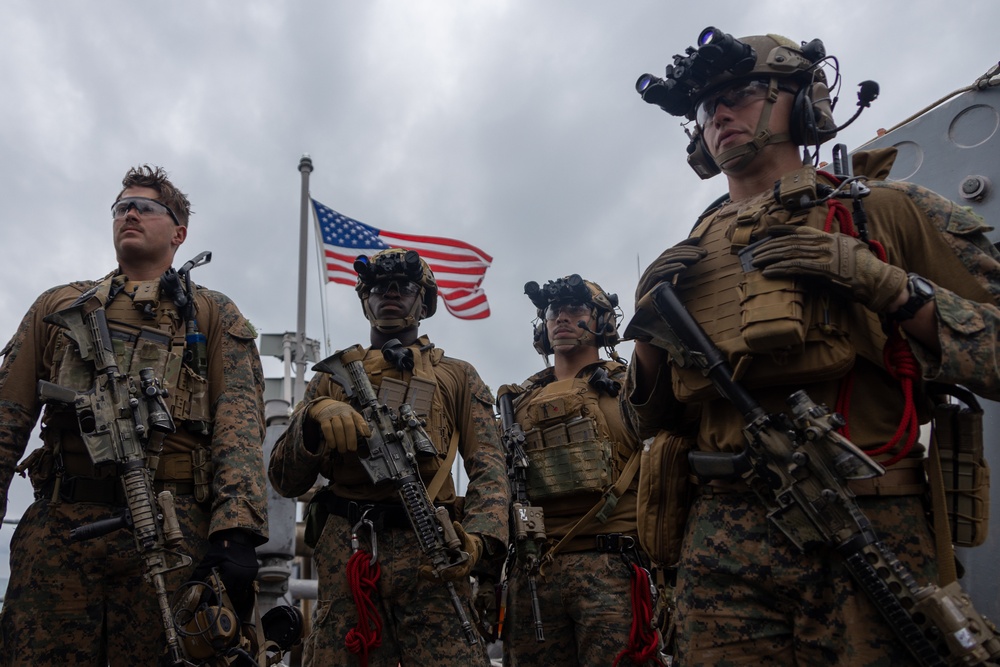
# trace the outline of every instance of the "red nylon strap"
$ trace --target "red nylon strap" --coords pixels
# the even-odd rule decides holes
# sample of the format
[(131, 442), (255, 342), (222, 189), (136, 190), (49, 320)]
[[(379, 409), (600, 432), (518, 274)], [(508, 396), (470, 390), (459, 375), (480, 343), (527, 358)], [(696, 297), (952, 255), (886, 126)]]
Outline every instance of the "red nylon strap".
[(380, 566), (377, 561), (373, 562), (370, 554), (361, 549), (353, 553), (346, 566), (348, 584), (358, 612), (358, 624), (349, 631), (345, 639), (345, 645), (348, 650), (358, 656), (361, 667), (368, 667), (369, 650), (378, 648), (381, 644), (382, 623), (374, 599), (377, 583), (380, 577)]

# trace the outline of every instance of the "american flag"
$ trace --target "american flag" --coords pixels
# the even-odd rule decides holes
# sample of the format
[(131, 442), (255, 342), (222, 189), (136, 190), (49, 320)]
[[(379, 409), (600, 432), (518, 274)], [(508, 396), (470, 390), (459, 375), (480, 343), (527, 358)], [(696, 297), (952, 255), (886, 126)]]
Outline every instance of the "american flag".
[(427, 262), (434, 274), (440, 296), (447, 310), (460, 319), (481, 319), (490, 316), (489, 304), (481, 284), (487, 268), (491, 265), (492, 257), (476, 247), (464, 242), (447, 238), (391, 232), (375, 228), (348, 217), (312, 199), (316, 218), (324, 244), (327, 281), (354, 286), (358, 276), (352, 264), (359, 254), (371, 255), (379, 250), (390, 248), (414, 249)]

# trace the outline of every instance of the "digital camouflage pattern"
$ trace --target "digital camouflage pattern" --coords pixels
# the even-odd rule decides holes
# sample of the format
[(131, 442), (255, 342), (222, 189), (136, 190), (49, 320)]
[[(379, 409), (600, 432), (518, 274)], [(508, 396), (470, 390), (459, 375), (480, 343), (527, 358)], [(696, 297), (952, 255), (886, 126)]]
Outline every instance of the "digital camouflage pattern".
[[(143, 577), (132, 534), (125, 530), (81, 543), (69, 541), (69, 530), (109, 516), (112, 506), (87, 503), (50, 503), (43, 499), (32, 504), (24, 515), (11, 541), (10, 578), (5, 598), (2, 621), (4, 665), (67, 665), (116, 666), (157, 665), (165, 646), (163, 626), (152, 584)], [(175, 504), (181, 528), (185, 535), (184, 552), (192, 557), (193, 565), (165, 575), (167, 590), (172, 592), (187, 580), (209, 546), (205, 537), (210, 518), (206, 507), (195, 502), (192, 496), (179, 496)]]
[[(504, 665), (508, 667), (563, 665), (577, 665), (581, 667), (609, 667), (628, 643), (632, 622), (630, 595), (630, 569), (620, 554), (584, 551), (558, 554), (544, 569), (544, 577), (538, 578), (538, 595), (545, 640), (537, 643), (526, 577), (520, 572), (515, 573), (509, 582), (507, 615), (504, 630)], [(624, 658), (620, 665), (626, 667), (633, 664)]]
[[(678, 569), (677, 607), (680, 620), (678, 662), (687, 667), (721, 667), (731, 665), (838, 665), (844, 667), (901, 667), (918, 664), (903, 647), (847, 571), (840, 556), (823, 548), (803, 555), (764, 516), (764, 510), (753, 494), (724, 493), (699, 497), (693, 504)], [(908, 496), (889, 499), (860, 498), (861, 508), (881, 529), (882, 540), (920, 580), (931, 581), (936, 574), (933, 558), (933, 542), (919, 496)]]
[[(50, 489), (56, 475), (52, 457), (41, 457), (29, 470), (37, 498), (20, 523), (11, 546), (12, 574), (0, 621), (8, 653), (33, 664), (47, 664), (28, 651), (42, 627), (63, 643), (48, 643), (45, 655), (99, 645), (111, 635), (105, 633), (105, 619), (110, 629), (115, 608), (121, 611), (121, 642), (110, 640), (107, 659), (112, 665), (145, 664), (115, 653), (122, 646), (149, 648), (151, 635), (163, 629), (157, 614), (147, 626), (143, 607), (147, 602), (156, 608), (152, 585), (137, 578), (139, 561), (131, 535), (124, 531), (85, 543), (68, 543), (67, 527), (113, 515), (115, 506), (86, 503), (51, 503), (52, 496), (39, 493), (43, 486)], [(181, 424), (164, 441), (164, 453), (179, 454), (203, 446), (210, 451), (213, 468), (208, 499), (199, 505), (190, 495), (177, 497), (177, 513), (186, 537), (185, 549), (197, 565), (209, 533), (230, 528), (245, 529), (263, 544), (267, 535), (267, 501), (262, 453), (263, 428), (263, 374), (254, 340), (256, 333), (231, 300), (219, 292), (199, 288), (196, 295), (198, 327), (206, 337), (208, 398), (213, 423), (209, 435), (194, 434)], [(84, 292), (102, 281), (86, 281), (49, 289), (34, 302), (12, 340), (5, 346), (0, 371), (0, 478), (5, 514), (7, 491), (18, 460), (23, 457), (30, 433), (43, 409), (36, 390), (38, 380), (56, 381), (67, 340), (59, 327), (42, 322), (46, 315), (68, 307)], [(54, 433), (69, 427), (64, 407), (46, 407), (43, 422)], [(78, 590), (74, 577), (85, 569), (96, 578)], [(187, 573), (169, 577), (174, 587)], [(46, 449), (58, 438), (46, 437)], [(105, 568), (99, 578), (95, 567)], [(68, 433), (65, 443), (75, 441)], [(129, 299), (121, 293), (115, 299)]]
[[(369, 667), (396, 667), (400, 665), (440, 665), (469, 666), (489, 664), (484, 640), (470, 647), (464, 639), (464, 633), (445, 586), (419, 577), (418, 570), (423, 561), (420, 547), (411, 528), (381, 528), (377, 533), (377, 555), (381, 573), (374, 598), (382, 622), (381, 645), (368, 654)], [(358, 613), (349, 591), (344, 573), (351, 554), (351, 526), (346, 518), (330, 516), (314, 551), (314, 566), (319, 578), (319, 598), (312, 629), (304, 647), (303, 666), (359, 665), (357, 656), (349, 652), (345, 644), (346, 635), (358, 623)], [(465, 604), (471, 622), (475, 618), (471, 603), (471, 582), (467, 580), (454, 582), (455, 589)], [(371, 554), (371, 545), (362, 533), (360, 546), (367, 554)]]
[[(545, 643), (536, 642), (527, 578), (521, 569), (515, 567), (509, 582), (507, 619), (504, 632), (504, 659), (506, 665), (522, 667), (563, 664), (587, 667), (607, 667), (629, 643), (632, 620), (630, 590), (630, 568), (620, 554), (597, 553), (595, 535), (613, 533), (636, 536), (636, 491), (639, 479), (635, 478), (606, 522), (590, 521), (544, 568), (537, 581), (538, 596), (544, 628)], [(640, 445), (623, 421), (617, 398), (599, 392), (585, 383), (598, 366), (607, 370), (610, 379), (623, 382), (626, 372), (625, 365), (605, 360), (585, 367), (578, 372), (580, 390), (586, 397), (580, 409), (564, 415), (566, 421), (598, 411), (607, 431), (597, 435), (613, 444), (616, 471), (620, 472), (630, 456)], [(531, 504), (544, 507), (545, 527), (551, 545), (567, 534), (601, 497), (597, 493), (576, 494), (546, 499), (530, 498)], [(527, 416), (528, 405), (556, 380), (551, 366), (527, 379), (514, 402), (515, 421), (527, 430), (532, 426)], [(616, 479), (609, 479), (605, 487), (611, 486)], [(553, 423), (545, 422), (541, 427), (550, 428)]]
[[(781, 653), (775, 664), (792, 662), (784, 651), (794, 651), (803, 664), (827, 664), (832, 650), (849, 657), (844, 664), (886, 664), (906, 661), (906, 654), (864, 596), (842, 597), (857, 587), (825, 548), (804, 558), (786, 550), (784, 538), (770, 529), (755, 497), (740, 494), (699, 500), (682, 551), (683, 570), (678, 579), (683, 600), (677, 615), (681, 627), (676, 640), (685, 664), (750, 664), (771, 660), (768, 656)], [(909, 340), (923, 379), (963, 384), (986, 399), (1000, 397), (1000, 255), (984, 235), (991, 228), (969, 211), (924, 188), (906, 183), (869, 182), (872, 192), (864, 201), (870, 238), (884, 244), (888, 261), (935, 284), (940, 354)], [(700, 414), (696, 448), (705, 451), (739, 451), (744, 445), (742, 416), (726, 400), (715, 398), (681, 405), (671, 391), (670, 367), (660, 367), (653, 390), (644, 404), (623, 400), (623, 407), (637, 431), (645, 437), (662, 428), (678, 432), (689, 415)], [(880, 355), (859, 353), (851, 370), (853, 379), (847, 415), (852, 441), (866, 450), (884, 444), (899, 425), (904, 403), (898, 382), (885, 371)], [(877, 533), (911, 562), (920, 584), (933, 574), (934, 548), (929, 540), (908, 541), (929, 531), (919, 496), (862, 498)], [(803, 388), (816, 403), (836, 406), (841, 379), (791, 385), (778, 378), (769, 386), (754, 388), (751, 393), (768, 413), (786, 410), (785, 399), (794, 391)], [(737, 258), (724, 248), (705, 259), (725, 265), (720, 271), (738, 271)], [(927, 421), (922, 384), (917, 381), (915, 395), (921, 422)], [(871, 331), (848, 330), (853, 344), (861, 344)], [(699, 273), (698, 264), (680, 274), (681, 283)], [(804, 563), (802, 571), (785, 571), (786, 563)], [(623, 397), (630, 397), (634, 380), (630, 374)], [(923, 448), (917, 445), (911, 455), (922, 456)], [(719, 591), (733, 589), (733, 597)]]
[(871, 183), (874, 193), (882, 189), (904, 193), (906, 208), (925, 215), (930, 227), (922, 226), (920, 232), (910, 229), (900, 229), (901, 235), (929, 235), (946, 247), (928, 243), (926, 251), (936, 254), (919, 255), (923, 250), (904, 251), (902, 265), (908, 272), (915, 272), (934, 282), (942, 352), (940, 357), (911, 340), (911, 347), (921, 365), (925, 380), (959, 384), (990, 400), (1000, 400), (1000, 252), (984, 235), (994, 228), (967, 207), (962, 207), (915, 183)]
[[(461, 513), (464, 530), (483, 539), (488, 555), (502, 558), (507, 544), (509, 489), (490, 391), (469, 363), (442, 355), (423, 335), (412, 347), (417, 369), (427, 368), (428, 354), (437, 360), (430, 366), (437, 386), (434, 400), (442, 414), (429, 417), (442, 425), (443, 433), (428, 427), (428, 434), (443, 459), (452, 431), (459, 434), (458, 447), (469, 479)], [(381, 647), (370, 655), (370, 664), (486, 664), (485, 652), (480, 653), (482, 642), (471, 650), (465, 647), (456, 614), (444, 586), (421, 580), (416, 574), (421, 554), (412, 530), (384, 529), (377, 531), (378, 559), (383, 571), (380, 587), (381, 609), (391, 609), (392, 621), (386, 621)], [(298, 405), (271, 456), (268, 473), (275, 490), (287, 497), (297, 497), (310, 490), (320, 474), (332, 482), (329, 488), (336, 496), (353, 500), (386, 503), (399, 502), (393, 489), (373, 486), (354, 453), (340, 455), (334, 447), (319, 443), (316, 455), (305, 448), (304, 427), (309, 404), (319, 397), (346, 400), (344, 391), (327, 373), (317, 373), (309, 382), (302, 402)], [(343, 639), (358, 617), (347, 587), (343, 564), (350, 555), (350, 536), (336, 516), (330, 516), (314, 552), (321, 607), (309, 646), (312, 656), (307, 665), (351, 664), (357, 659), (346, 652)], [(364, 364), (377, 394), (382, 376), (409, 382), (411, 375), (389, 366), (378, 350), (368, 350)], [(457, 505), (453, 482), (447, 481), (438, 496), (439, 505)], [(471, 591), (455, 582), (471, 620), (473, 616)], [(426, 485), (434, 474), (421, 466), (421, 474)], [(347, 610), (346, 614), (322, 613), (327, 609)], [(428, 650), (434, 659), (422, 660)]]

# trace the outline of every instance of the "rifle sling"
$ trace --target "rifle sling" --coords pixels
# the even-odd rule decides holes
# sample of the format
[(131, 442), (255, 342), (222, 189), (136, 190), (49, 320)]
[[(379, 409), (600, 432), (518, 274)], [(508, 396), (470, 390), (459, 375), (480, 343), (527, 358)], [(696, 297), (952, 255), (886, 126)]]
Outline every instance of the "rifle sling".
[(432, 503), (437, 499), (437, 496), (451, 472), (451, 468), (457, 454), (459, 435), (457, 430), (452, 433), (446, 456), (440, 467), (436, 472), (430, 483), (426, 486), (428, 497)]

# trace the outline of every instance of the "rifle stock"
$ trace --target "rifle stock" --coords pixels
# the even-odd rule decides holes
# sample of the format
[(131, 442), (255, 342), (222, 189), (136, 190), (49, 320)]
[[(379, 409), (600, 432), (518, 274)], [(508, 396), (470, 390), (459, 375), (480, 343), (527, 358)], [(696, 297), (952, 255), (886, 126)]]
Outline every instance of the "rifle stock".
[(692, 451), (689, 456), (692, 470), (703, 479), (742, 479), (766, 505), (769, 520), (803, 551), (821, 544), (840, 552), (850, 572), (900, 639), (921, 665), (983, 665), (1000, 658), (1000, 640), (992, 623), (973, 608), (970, 597), (955, 583), (942, 589), (932, 583), (921, 587), (874, 530), (845, 482), (884, 474), (884, 468), (836, 431), (844, 422), (840, 416), (813, 402), (803, 390), (788, 397), (791, 415), (766, 413), (751, 395), (732, 378), (732, 372), (724, 356), (682, 304), (670, 283), (662, 283), (641, 299), (631, 327), (634, 336), (645, 337), (668, 352), (675, 364), (698, 366), (719, 392), (738, 409), (745, 419), (746, 447), (738, 454)]
[[(363, 366), (364, 350), (359, 344), (338, 352), (313, 368), (334, 375), (349, 397), (356, 400), (371, 432), (363, 451), (359, 451), (359, 461), (375, 485), (388, 484), (395, 486), (423, 554), (429, 559), (434, 570), (438, 573), (467, 561), (470, 555), (463, 551), (446, 508), (433, 506), (418, 470), (418, 456), (437, 456), (437, 451), (424, 429), (423, 424), (408, 404), (402, 404), (397, 412), (379, 401)], [(477, 644), (476, 632), (451, 581), (445, 583), (468, 644)], [(399, 347), (400, 342), (394, 339), (384, 346), (383, 350)]]

